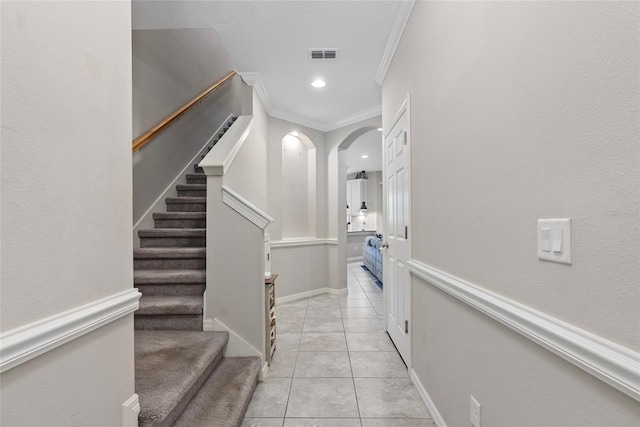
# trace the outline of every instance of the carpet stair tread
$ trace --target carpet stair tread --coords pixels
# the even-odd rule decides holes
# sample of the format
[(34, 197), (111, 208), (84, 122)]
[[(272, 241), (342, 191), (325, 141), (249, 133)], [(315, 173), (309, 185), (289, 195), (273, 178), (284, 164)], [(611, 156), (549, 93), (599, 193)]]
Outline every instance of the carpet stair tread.
[(143, 295), (140, 299), (139, 304), (139, 308), (135, 313), (136, 316), (143, 315), (181, 315), (194, 314), (199, 315), (203, 314), (203, 296), (147, 296)]
[(206, 204), (207, 197), (187, 196), (182, 197), (167, 197), (164, 201), (168, 204)]
[(157, 212), (153, 214), (153, 218), (156, 219), (179, 220), (180, 219), (206, 219), (206, 212)]
[(135, 331), (135, 387), (140, 399), (139, 427), (154, 426), (168, 426), (172, 425), (221, 360), (224, 347), (228, 340), (228, 334), (224, 332), (178, 331)]
[(195, 248), (171, 247), (169, 248), (144, 248), (134, 249), (134, 259), (166, 259), (189, 258), (206, 258), (206, 248)]
[(206, 283), (206, 270), (190, 270), (180, 269), (178, 270), (134, 270), (134, 285), (141, 284), (153, 284), (170, 283), (174, 284), (187, 283)]
[(178, 184), (180, 185), (176, 185), (176, 189), (179, 190), (201, 190), (206, 191), (208, 185), (204, 184)]
[(260, 359), (256, 357), (232, 357), (223, 359), (176, 422), (175, 426), (189, 427), (198, 426), (236, 427), (241, 424), (248, 405), (253, 395), (261, 365)]
[(206, 229), (198, 228), (184, 228), (180, 229), (170, 228), (157, 228), (155, 229), (147, 229), (139, 230), (138, 233), (139, 237), (206, 237)]

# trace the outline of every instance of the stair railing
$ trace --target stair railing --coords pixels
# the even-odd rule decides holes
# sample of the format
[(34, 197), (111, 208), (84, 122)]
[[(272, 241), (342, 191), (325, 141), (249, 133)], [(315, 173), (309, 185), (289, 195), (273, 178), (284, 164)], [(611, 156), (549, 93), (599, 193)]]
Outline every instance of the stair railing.
[(167, 117), (158, 123), (149, 130), (133, 140), (132, 151), (134, 153), (150, 142), (172, 124), (178, 120), (183, 115), (195, 106), (201, 102), (208, 96), (217, 90), (234, 77), (237, 73), (236, 71), (232, 71), (205, 90)]

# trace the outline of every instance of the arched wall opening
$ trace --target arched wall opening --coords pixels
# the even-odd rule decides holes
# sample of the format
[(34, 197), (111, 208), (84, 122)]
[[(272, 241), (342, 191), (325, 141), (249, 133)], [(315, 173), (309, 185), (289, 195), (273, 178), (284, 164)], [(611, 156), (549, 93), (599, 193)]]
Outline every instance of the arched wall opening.
[(376, 117), (363, 122), (360, 126), (356, 125), (342, 130), (344, 136), (336, 136), (333, 148), (329, 154), (329, 182), (330, 188), (329, 192), (332, 196), (329, 201), (329, 235), (337, 237), (338, 242), (337, 251), (330, 254), (329, 267), (333, 285), (339, 289), (347, 286), (347, 254), (346, 250), (347, 240), (347, 221), (345, 213), (345, 202), (347, 197), (346, 184), (347, 168), (346, 151), (354, 141), (364, 134), (373, 130), (377, 130), (381, 125), (381, 117)]
[(282, 212), (282, 239), (288, 239), (306, 237), (313, 237), (317, 236), (316, 211), (316, 148), (312, 141), (304, 133), (292, 132), (287, 134), (282, 138), (281, 181), (282, 198), (281, 202)]

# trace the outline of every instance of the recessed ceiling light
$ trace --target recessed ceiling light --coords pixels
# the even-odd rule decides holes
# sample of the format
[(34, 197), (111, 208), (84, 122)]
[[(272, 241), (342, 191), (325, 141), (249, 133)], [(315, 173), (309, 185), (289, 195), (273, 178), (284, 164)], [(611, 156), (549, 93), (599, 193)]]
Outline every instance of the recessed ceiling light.
[(311, 83), (312, 86), (316, 88), (322, 88), (326, 86), (326, 82), (320, 79), (317, 79)]
[(383, 131), (383, 128), (377, 128), (378, 131)]
[(366, 159), (369, 157), (369, 156), (365, 154), (366, 155), (362, 155), (361, 158)]

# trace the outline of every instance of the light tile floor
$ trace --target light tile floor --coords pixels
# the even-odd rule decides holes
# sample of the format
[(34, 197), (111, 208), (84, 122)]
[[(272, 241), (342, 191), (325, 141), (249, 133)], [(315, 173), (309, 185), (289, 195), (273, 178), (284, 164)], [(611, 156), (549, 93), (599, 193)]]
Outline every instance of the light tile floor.
[(408, 375), (406, 367), (382, 326), (382, 291), (376, 286), (369, 273), (362, 269), (360, 263), (348, 264), (348, 295), (339, 297), (327, 294), (276, 306), (277, 330), (277, 348), (266, 380), (258, 384), (242, 426), (287, 427), (414, 427), (435, 426)]

